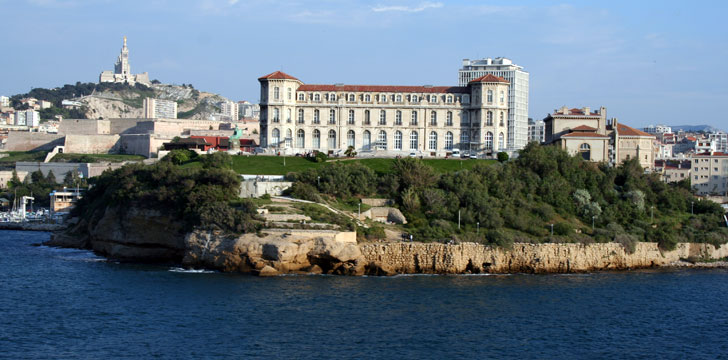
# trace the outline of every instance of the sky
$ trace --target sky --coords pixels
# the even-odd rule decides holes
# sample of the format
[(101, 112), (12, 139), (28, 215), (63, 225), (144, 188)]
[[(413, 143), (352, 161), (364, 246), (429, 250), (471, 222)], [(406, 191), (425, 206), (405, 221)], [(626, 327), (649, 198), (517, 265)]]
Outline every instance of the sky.
[(220, 94), (232, 100), (259, 101), (258, 77), (280, 69), (308, 84), (433, 85), (457, 85), (457, 72), (464, 58), (507, 57), (530, 73), (530, 117), (541, 119), (559, 107), (607, 107), (607, 115), (631, 126), (705, 124), (728, 130), (728, 120), (724, 107), (728, 102), (728, 24), (725, 19), (728, 1), (587, 1), (524, 1), (310, 0), (0, 0), (4, 35), (0, 36), (0, 96), (24, 93), (35, 87), (50, 88), (78, 82), (97, 82), (101, 70), (112, 70), (124, 36), (128, 37), (132, 73), (145, 72), (164, 83), (192, 84), (198, 89)]

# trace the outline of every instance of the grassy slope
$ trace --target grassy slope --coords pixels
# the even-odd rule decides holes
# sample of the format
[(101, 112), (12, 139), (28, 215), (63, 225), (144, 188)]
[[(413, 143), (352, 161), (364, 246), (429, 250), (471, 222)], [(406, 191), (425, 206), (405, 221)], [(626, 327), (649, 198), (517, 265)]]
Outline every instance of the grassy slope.
[(12, 163), (14, 166), (14, 163), (19, 161), (36, 162), (42, 162), (45, 158), (47, 151), (34, 151), (30, 152), (14, 151), (3, 152), (10, 155), (6, 157), (0, 158), (0, 163), (8, 164)]
[(52, 162), (86, 162), (85, 160), (89, 158), (94, 160), (94, 162), (112, 162), (135, 161), (140, 161), (145, 159), (145, 157), (140, 155), (118, 154), (79, 154), (63, 153), (55, 155), (51, 161)]

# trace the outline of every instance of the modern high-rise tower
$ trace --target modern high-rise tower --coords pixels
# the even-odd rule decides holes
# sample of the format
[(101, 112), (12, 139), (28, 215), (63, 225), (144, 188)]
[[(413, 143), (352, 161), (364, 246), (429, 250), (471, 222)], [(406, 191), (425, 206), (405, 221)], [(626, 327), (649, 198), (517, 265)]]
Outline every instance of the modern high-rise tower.
[(503, 78), (510, 82), (510, 87), (508, 99), (508, 139), (507, 144), (509, 152), (521, 149), (528, 143), (528, 117), (529, 95), (529, 73), (523, 70), (523, 67), (513, 64), (512, 60), (500, 57), (494, 59), (488, 58), (477, 60), (463, 59), (463, 66), (458, 73), (460, 86), (466, 86), (472, 80), (490, 74)]

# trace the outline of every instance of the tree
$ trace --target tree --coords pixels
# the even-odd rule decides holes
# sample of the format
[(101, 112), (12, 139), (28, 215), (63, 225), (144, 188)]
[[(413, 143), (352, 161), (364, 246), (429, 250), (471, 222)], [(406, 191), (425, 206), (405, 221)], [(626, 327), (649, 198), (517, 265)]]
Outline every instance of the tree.
[(45, 180), (47, 184), (52, 185), (53, 185), (57, 184), (57, 181), (55, 175), (52, 170), (50, 170), (47, 175)]
[(212, 154), (204, 156), (202, 159), (203, 168), (208, 169), (212, 168), (225, 169), (232, 169), (232, 157), (225, 152), (217, 151)]
[(507, 153), (505, 152), (499, 152), (497, 155), (497, 160), (502, 163), (508, 161), (509, 157)]

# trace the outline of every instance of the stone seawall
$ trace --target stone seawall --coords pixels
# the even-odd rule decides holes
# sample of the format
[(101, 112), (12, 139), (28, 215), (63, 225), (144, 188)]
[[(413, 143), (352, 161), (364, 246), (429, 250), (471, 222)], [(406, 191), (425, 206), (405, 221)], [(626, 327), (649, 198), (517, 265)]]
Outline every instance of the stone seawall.
[(655, 267), (668, 265), (685, 258), (694, 257), (709, 259), (719, 259), (728, 256), (728, 245), (724, 245), (716, 249), (713, 245), (705, 244), (680, 243), (674, 251), (661, 251), (655, 243), (638, 243), (634, 253), (628, 254), (621, 244), (610, 243), (583, 245), (579, 244), (514, 244), (513, 249), (505, 249), (472, 243), (453, 245), (433, 243), (374, 243), (360, 245), (360, 249), (372, 272), (385, 274), (422, 273), (456, 274), (465, 273), (512, 273), (517, 272), (540, 273), (558, 273)]

